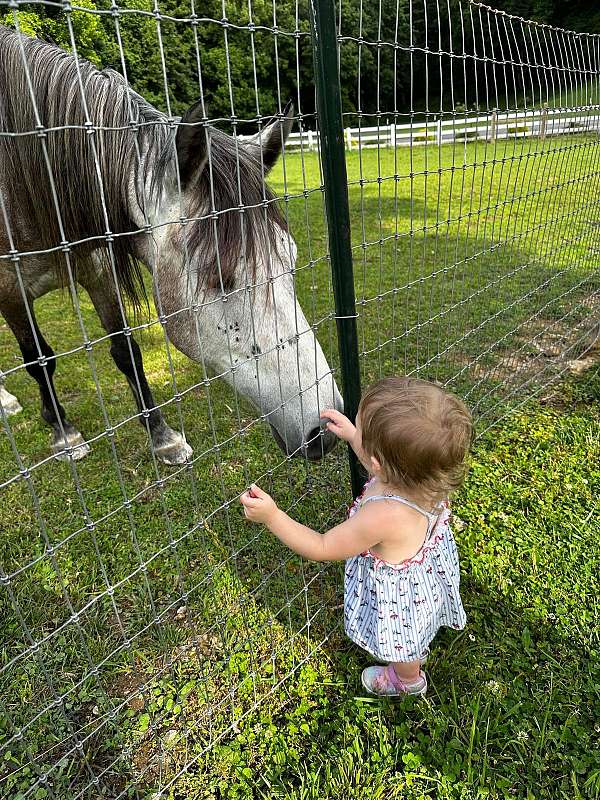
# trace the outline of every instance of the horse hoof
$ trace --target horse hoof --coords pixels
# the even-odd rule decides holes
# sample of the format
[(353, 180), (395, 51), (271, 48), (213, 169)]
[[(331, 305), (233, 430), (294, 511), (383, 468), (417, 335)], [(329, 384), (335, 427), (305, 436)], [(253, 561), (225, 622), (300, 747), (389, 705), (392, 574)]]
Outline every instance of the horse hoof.
[(68, 460), (78, 461), (85, 457), (90, 451), (90, 447), (78, 431), (65, 433), (65, 436), (59, 434), (55, 437), (52, 448), (56, 459), (62, 461), (70, 461)]
[(22, 407), (15, 396), (9, 393), (4, 387), (0, 385), (0, 406), (8, 417), (9, 416), (14, 415), (22, 411)]
[(189, 446), (182, 435), (176, 432), (171, 430), (166, 437), (163, 438), (159, 446), (155, 447), (155, 454), (158, 459), (164, 463), (170, 465), (178, 465), (186, 463), (193, 453), (193, 449)]

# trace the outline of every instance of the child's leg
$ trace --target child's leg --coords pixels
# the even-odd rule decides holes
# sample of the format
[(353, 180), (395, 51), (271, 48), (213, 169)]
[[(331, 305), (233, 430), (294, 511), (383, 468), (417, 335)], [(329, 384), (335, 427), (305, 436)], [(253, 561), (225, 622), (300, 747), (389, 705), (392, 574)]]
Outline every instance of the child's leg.
[(419, 660), (409, 662), (394, 662), (390, 665), (393, 667), (395, 673), (400, 680), (406, 683), (413, 683), (419, 679), (421, 667), (421, 661)]

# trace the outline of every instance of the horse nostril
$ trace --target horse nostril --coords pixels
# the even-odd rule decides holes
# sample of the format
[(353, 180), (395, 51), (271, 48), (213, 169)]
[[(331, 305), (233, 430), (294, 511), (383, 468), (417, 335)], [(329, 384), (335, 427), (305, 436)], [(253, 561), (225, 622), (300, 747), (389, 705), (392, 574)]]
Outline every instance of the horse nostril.
[(306, 438), (306, 455), (309, 460), (315, 461), (320, 459), (332, 450), (336, 443), (336, 439), (335, 435), (328, 431), (323, 429), (319, 426), (315, 426), (308, 434)]
[(311, 444), (318, 444), (318, 438), (320, 434), (321, 430), (320, 426), (315, 426), (308, 434), (307, 439), (307, 443), (310, 447)]

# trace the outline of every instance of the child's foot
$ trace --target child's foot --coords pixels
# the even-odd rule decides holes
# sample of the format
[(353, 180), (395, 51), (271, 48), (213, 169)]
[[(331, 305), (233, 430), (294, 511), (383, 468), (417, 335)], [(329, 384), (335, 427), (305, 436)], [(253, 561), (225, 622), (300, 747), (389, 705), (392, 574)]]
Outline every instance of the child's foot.
[(418, 678), (414, 681), (409, 682), (405, 682), (400, 679), (391, 665), (383, 667), (379, 666), (372, 666), (364, 669), (361, 677), (364, 688), (369, 692), (377, 696), (390, 697), (396, 697), (404, 695), (425, 695), (427, 688), (427, 680), (425, 674), (421, 671)]

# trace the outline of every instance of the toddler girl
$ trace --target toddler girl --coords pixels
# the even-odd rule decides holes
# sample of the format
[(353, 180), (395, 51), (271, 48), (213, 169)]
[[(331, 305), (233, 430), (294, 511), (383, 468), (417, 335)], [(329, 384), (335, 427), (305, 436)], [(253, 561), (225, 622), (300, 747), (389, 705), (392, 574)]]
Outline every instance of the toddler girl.
[(430, 382), (406, 377), (393, 377), (379, 381), (366, 392), (361, 401), (355, 427), (341, 412), (327, 409), (322, 414), (329, 430), (350, 444), (371, 477), (349, 511), (349, 519), (322, 535), (295, 521), (279, 509), (271, 497), (254, 484), (241, 498), (247, 519), (265, 524), (283, 543), (308, 560), (346, 560), (344, 613), (346, 634), (357, 644), (386, 665), (367, 667), (362, 674), (362, 684), (371, 693), (383, 696), (426, 693), (427, 679), (421, 668), (432, 640), (442, 625), (461, 630), (467, 621), (460, 597), (458, 554), (450, 526), (449, 494), (462, 484), (472, 432), (471, 415), (462, 401)]

